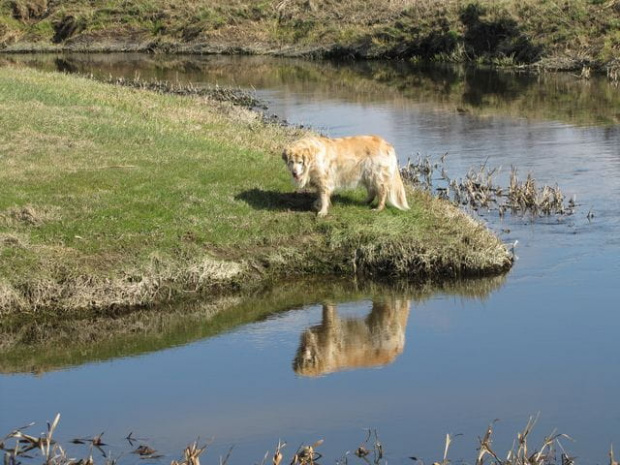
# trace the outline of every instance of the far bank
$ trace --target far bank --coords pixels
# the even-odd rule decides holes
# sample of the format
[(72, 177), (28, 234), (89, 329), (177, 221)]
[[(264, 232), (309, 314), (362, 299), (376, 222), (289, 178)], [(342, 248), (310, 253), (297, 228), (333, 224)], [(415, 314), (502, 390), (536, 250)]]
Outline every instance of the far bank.
[(380, 0), (370, 5), (362, 0), (335, 2), (324, 0), (294, 0), (250, 2), (242, 0), (174, 4), (166, 0), (155, 0), (147, 3), (135, 0), (56, 2), (45, 0), (3, 0), (0, 4), (0, 52), (74, 51), (97, 52), (125, 52), (129, 51), (206, 54), (251, 54), (343, 59), (386, 59), (486, 64), (504, 67), (525, 66), (553, 70), (598, 70), (617, 80), (620, 67), (620, 2), (616, 0), (523, 1), (455, 0), (436, 2), (425, 0)]

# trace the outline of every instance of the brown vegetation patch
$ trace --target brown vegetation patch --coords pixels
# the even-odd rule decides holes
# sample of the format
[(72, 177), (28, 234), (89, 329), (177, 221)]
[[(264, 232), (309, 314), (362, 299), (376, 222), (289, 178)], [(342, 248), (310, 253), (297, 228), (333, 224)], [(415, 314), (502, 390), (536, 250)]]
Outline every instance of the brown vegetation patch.
[(24, 248), (28, 246), (28, 241), (24, 238), (19, 235), (12, 233), (0, 233), (0, 252), (4, 248)]
[(152, 51), (153, 47), (154, 41), (149, 32), (141, 29), (132, 29), (125, 27), (114, 27), (106, 30), (86, 31), (72, 36), (65, 40), (63, 44), (63, 48), (72, 51), (113, 52)]
[(8, 309), (23, 308), (26, 304), (15, 288), (11, 285), (3, 281), (0, 281), (0, 315), (4, 313), (3, 309)]
[(0, 225), (11, 226), (17, 225), (35, 227), (40, 226), (51, 221), (58, 221), (61, 217), (59, 208), (51, 206), (40, 206), (27, 205), (20, 207), (11, 207), (0, 213)]
[(48, 13), (48, 4), (47, 0), (13, 0), (10, 1), (13, 17), (18, 20), (23, 21), (29, 21), (41, 19)]
[(55, 33), (52, 42), (57, 44), (62, 42), (85, 29), (86, 25), (85, 21), (72, 15), (67, 15), (59, 20), (53, 22), (53, 26)]
[(104, 82), (113, 84), (153, 91), (160, 93), (188, 96), (204, 96), (219, 102), (229, 102), (235, 105), (248, 108), (265, 107), (250, 91), (239, 89), (235, 89), (227, 87), (213, 86), (205, 86), (197, 87), (191, 84), (172, 83), (167, 81), (151, 80), (144, 80), (139, 78), (135, 78), (131, 80), (122, 78), (111, 78)]
[(109, 309), (117, 307), (134, 308), (158, 302), (169, 301), (187, 292), (197, 292), (216, 291), (221, 288), (229, 288), (247, 272), (245, 265), (235, 262), (228, 262), (217, 260), (211, 257), (204, 257), (192, 263), (184, 264), (173, 263), (153, 254), (150, 262), (145, 268), (121, 273), (117, 276), (75, 275), (70, 270), (47, 263), (46, 267), (50, 267), (48, 276), (29, 277), (24, 281), (0, 281), (0, 290), (4, 295), (0, 300), (0, 314), (16, 312), (35, 312), (44, 309), (51, 309), (62, 312), (84, 309)]

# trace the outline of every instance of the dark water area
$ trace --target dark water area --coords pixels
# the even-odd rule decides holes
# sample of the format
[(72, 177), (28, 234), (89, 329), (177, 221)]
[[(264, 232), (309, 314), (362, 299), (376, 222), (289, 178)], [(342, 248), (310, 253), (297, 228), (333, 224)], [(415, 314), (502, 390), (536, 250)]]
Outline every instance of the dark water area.
[[(49, 371), (33, 364), (35, 375), (8, 368), (0, 377), (0, 436), (19, 426), (36, 420), (33, 432), (43, 431), (45, 422), (61, 411), (60, 440), (103, 432), (114, 455), (129, 448), (123, 438), (131, 431), (164, 454), (161, 464), (178, 457), (184, 447), (196, 438), (215, 439), (202, 461), (216, 462), (234, 445), (230, 463), (260, 463), (268, 450), (272, 452), (280, 438), (289, 444), (284, 450), (287, 461), (299, 445), (323, 438), (321, 463), (333, 463), (366, 440), (366, 428), (377, 429), (389, 463), (412, 463), (410, 455), (431, 463), (442, 459), (445, 433), (457, 434), (448, 458), (474, 463), (478, 438), (495, 418), (495, 451), (503, 458), (531, 415), (541, 414), (530, 441), (535, 448), (555, 429), (575, 439), (561, 443), (581, 464), (607, 463), (610, 443), (620, 449), (620, 349), (618, 344), (620, 281), (620, 88), (601, 76), (585, 81), (569, 74), (539, 75), (468, 68), (420, 67), (398, 63), (361, 63), (337, 64), (244, 57), (175, 57), (132, 55), (30, 56), (4, 57), (44, 69), (110, 76), (251, 89), (267, 106), (267, 112), (293, 124), (307, 125), (331, 137), (375, 132), (394, 144), (403, 164), (419, 156), (445, 157), (445, 169), (453, 179), (464, 177), (470, 167), (502, 167), (497, 180), (506, 186), (512, 165), (523, 178), (530, 172), (539, 184), (558, 185), (576, 204), (574, 214), (539, 218), (486, 211), (473, 212), (507, 243), (517, 242), (515, 267), (506, 277), (434, 288), (389, 290), (369, 288), (298, 287), (292, 284), (285, 299), (257, 295), (254, 301), (239, 303), (240, 313), (259, 306), (274, 310), (215, 335), (208, 332), (176, 337), (156, 350), (135, 351), (118, 348), (118, 356), (93, 357), (89, 362), (59, 364)], [(131, 454), (121, 457), (122, 462), (143, 462)]]

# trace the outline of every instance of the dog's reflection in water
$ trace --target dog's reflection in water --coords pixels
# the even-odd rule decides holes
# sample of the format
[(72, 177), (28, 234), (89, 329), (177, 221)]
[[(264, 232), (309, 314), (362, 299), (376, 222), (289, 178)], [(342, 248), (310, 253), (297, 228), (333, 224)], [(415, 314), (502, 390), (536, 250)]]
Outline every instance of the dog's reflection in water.
[(294, 372), (304, 376), (317, 376), (342, 370), (381, 366), (391, 363), (403, 352), (405, 341), (405, 333), (410, 307), (410, 301), (404, 299), (386, 298), (373, 302), (371, 313), (364, 318), (341, 318), (337, 312), (336, 305), (328, 303), (323, 305), (322, 324), (307, 329), (302, 335), (300, 345), (293, 363)]

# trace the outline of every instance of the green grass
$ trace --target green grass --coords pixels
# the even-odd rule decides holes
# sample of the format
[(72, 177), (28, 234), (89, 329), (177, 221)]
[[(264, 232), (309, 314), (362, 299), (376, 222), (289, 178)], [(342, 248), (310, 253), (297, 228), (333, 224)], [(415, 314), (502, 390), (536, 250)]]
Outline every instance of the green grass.
[(302, 132), (265, 123), (253, 112), (201, 98), (179, 97), (99, 83), (87, 79), (6, 66), (0, 69), (0, 175), (0, 312), (40, 309), (69, 310), (127, 305), (142, 305), (172, 298), (179, 292), (242, 288), (290, 274), (361, 274), (377, 277), (419, 278), (438, 275), (457, 276), (497, 273), (510, 267), (510, 258), (500, 241), (483, 227), (454, 208), (418, 192), (410, 192), (411, 212), (401, 212), (391, 209), (379, 214), (362, 205), (363, 193), (357, 190), (336, 195), (329, 217), (320, 221), (310, 207), (315, 195), (296, 194), (280, 157), (282, 147)]

